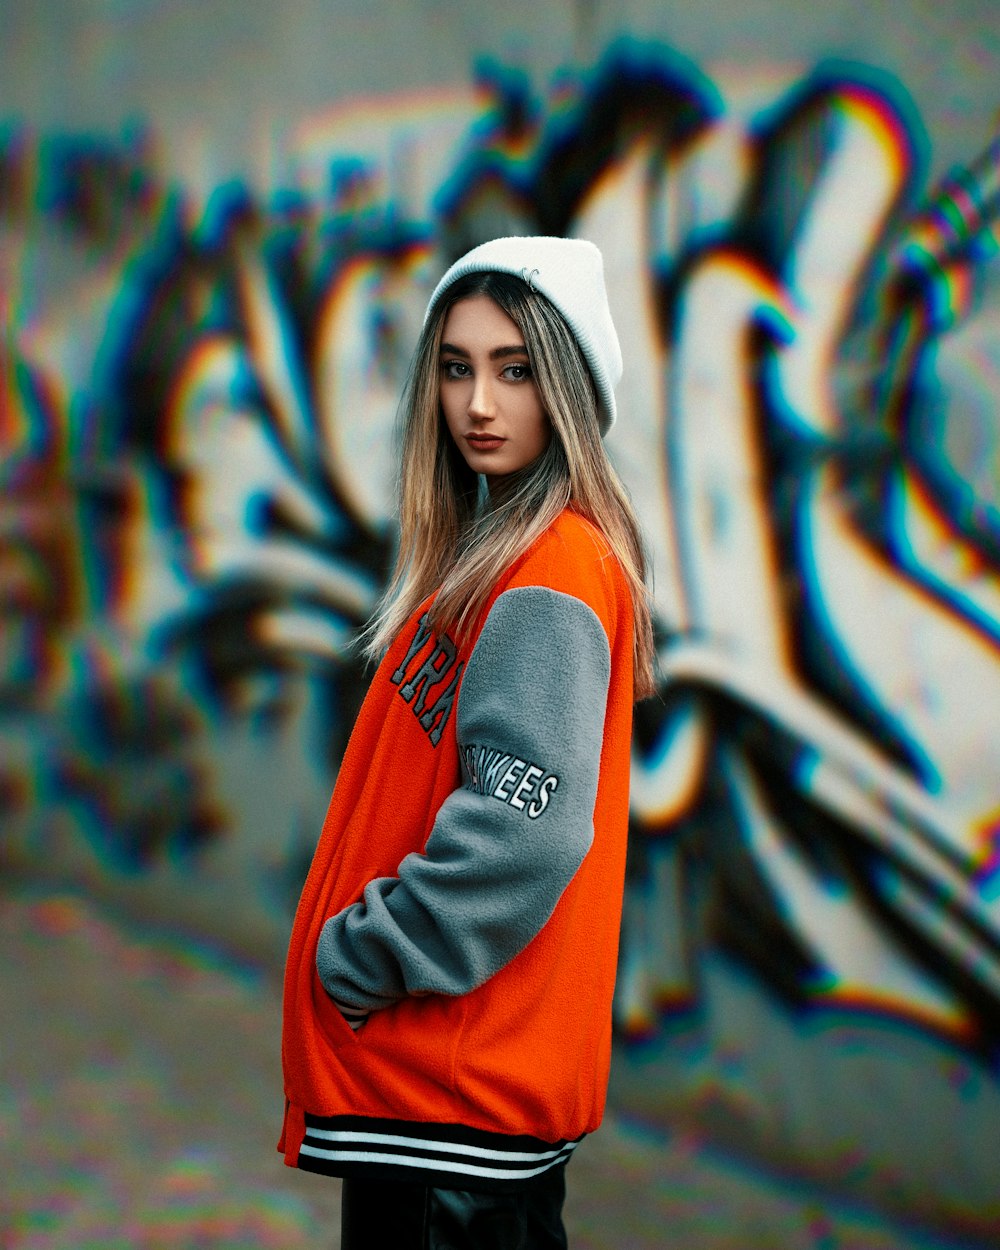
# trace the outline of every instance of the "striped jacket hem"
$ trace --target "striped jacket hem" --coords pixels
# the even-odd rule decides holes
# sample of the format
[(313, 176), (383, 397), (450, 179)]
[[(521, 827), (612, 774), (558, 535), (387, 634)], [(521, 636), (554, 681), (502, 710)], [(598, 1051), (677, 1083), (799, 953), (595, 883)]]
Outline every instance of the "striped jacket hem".
[(549, 1142), (528, 1135), (508, 1135), (472, 1129), (462, 1125), (423, 1123), (351, 1115), (324, 1117), (305, 1114), (305, 1134), (296, 1165), (301, 1169), (341, 1177), (387, 1178), (429, 1185), (439, 1188), (495, 1190), (518, 1186), (567, 1161), (582, 1138)]

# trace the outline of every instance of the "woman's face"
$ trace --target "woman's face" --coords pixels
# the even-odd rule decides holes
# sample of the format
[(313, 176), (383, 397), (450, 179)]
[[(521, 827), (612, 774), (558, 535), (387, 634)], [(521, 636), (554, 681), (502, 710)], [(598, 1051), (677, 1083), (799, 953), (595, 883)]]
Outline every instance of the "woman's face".
[(440, 401), (447, 428), (470, 469), (485, 476), (491, 488), (508, 475), (530, 464), (547, 449), (551, 436), (551, 426), (533, 378), (523, 337), (514, 322), (487, 296), (479, 295), (458, 301), (450, 309), (444, 322), (440, 361)]

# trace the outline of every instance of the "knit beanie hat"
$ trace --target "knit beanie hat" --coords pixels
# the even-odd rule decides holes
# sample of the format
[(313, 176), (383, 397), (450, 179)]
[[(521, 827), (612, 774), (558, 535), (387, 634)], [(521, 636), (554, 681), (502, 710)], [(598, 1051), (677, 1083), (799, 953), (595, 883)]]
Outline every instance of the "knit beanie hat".
[(576, 339), (589, 367), (597, 390), (599, 423), (602, 437), (609, 431), (616, 417), (614, 389), (622, 375), (622, 357), (608, 302), (604, 279), (602, 254), (594, 244), (585, 240), (540, 236), (498, 238), (477, 246), (453, 264), (444, 275), (432, 294), (425, 317), (425, 322), (447, 289), (459, 279), (469, 274), (484, 272), (507, 273), (521, 278), (550, 301), (562, 315)]

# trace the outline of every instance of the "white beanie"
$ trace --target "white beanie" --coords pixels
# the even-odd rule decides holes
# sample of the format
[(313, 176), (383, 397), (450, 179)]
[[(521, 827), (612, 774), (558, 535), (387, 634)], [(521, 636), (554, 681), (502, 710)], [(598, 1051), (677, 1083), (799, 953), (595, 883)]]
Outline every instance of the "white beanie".
[(603, 438), (614, 422), (616, 414), (614, 390), (622, 375), (622, 357), (607, 298), (601, 251), (590, 241), (547, 236), (497, 238), (473, 248), (448, 269), (433, 292), (425, 316), (425, 322), (442, 296), (452, 284), (466, 275), (483, 272), (507, 273), (521, 278), (550, 301), (562, 315), (576, 339), (590, 369), (597, 390), (600, 431)]

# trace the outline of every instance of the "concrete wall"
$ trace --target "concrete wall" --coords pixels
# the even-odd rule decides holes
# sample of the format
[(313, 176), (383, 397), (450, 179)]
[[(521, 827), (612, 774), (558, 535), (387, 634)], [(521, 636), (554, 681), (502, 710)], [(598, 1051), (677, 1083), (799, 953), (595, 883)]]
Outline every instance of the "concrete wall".
[[(69, 886), (278, 967), (294, 900), (364, 680), (349, 640), (374, 603), (392, 550), (392, 415), (427, 294), (447, 260), (485, 236), (516, 231), (584, 234), (601, 244), (627, 366), (610, 450), (634, 495), (654, 554), (663, 697), (638, 711), (633, 782), (633, 849), (623, 932), (614, 1105), (640, 1118), (683, 1123), (903, 1213), (971, 1232), (995, 1231), (998, 1212), (991, 1157), (1000, 997), (1000, 896), (996, 859), (1000, 616), (995, 404), (1000, 369), (996, 245), (998, 153), (990, 148), (1000, 50), (990, 5), (600, 6), (490, 11), (435, 4), (354, 8), (295, 4), (15, 4), (2, 56), (0, 110), (7, 124), (0, 189), (0, 289), (5, 329), (0, 440), (4, 486), (0, 696), (2, 847), (8, 871)], [(244, 905), (219, 911), (235, 887)]]

